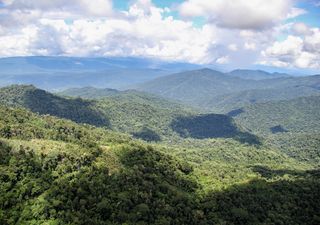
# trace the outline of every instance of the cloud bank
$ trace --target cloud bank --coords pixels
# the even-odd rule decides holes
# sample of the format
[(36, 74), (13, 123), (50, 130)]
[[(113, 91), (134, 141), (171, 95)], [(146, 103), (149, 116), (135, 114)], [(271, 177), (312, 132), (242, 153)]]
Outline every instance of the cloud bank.
[[(306, 9), (298, 8), (293, 0), (209, 0), (188, 0), (173, 7), (158, 8), (151, 0), (142, 0), (132, 1), (127, 11), (120, 11), (114, 8), (111, 0), (71, 0), (67, 1), (57, 0), (0, 0), (0, 57), (38, 55), (73, 56), (126, 56), (149, 57), (173, 61), (182, 61), (195, 63), (232, 65), (234, 67), (247, 67), (254, 64), (260, 64), (284, 67), (311, 68), (320, 69), (319, 60), (320, 35), (319, 28), (309, 26), (302, 22), (291, 23), (291, 19), (307, 13)], [(203, 20), (203, 24), (196, 24), (199, 18)]]

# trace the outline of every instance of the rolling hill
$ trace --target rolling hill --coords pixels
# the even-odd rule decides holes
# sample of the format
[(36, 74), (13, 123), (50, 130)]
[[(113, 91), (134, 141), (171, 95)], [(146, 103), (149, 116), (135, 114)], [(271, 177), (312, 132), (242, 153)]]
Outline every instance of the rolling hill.
[(115, 89), (105, 88), (101, 89), (92, 87), (83, 87), (81, 88), (73, 88), (67, 89), (63, 91), (57, 93), (57, 94), (62, 96), (77, 97), (88, 99), (97, 99), (106, 97), (118, 94), (121, 92)]
[[(234, 138), (240, 140), (254, 143), (259, 141), (255, 137), (236, 125), (231, 117), (225, 115), (209, 114), (199, 114), (199, 112), (191, 108), (182, 105), (153, 95), (140, 92), (134, 90), (118, 92), (104, 98), (94, 100), (77, 98), (66, 98), (38, 89), (33, 86), (23, 86), (15, 85), (0, 89), (0, 102), (6, 106), (23, 107), (43, 115), (47, 114), (72, 120), (79, 123), (85, 123), (101, 127), (105, 127), (117, 131), (129, 133), (138, 138), (149, 141), (159, 141), (163, 139), (186, 138), (194, 138), (198, 139), (223, 137), (221, 138)], [(88, 93), (92, 94), (92, 88), (87, 89), (81, 89), (83, 92), (82, 97)], [(204, 128), (208, 133), (204, 135), (203, 130)]]
[(271, 101), (285, 100), (289, 100), (304, 96), (320, 95), (319, 89), (314, 87), (301, 85), (294, 85), (292, 86), (275, 88), (259, 89), (254, 89), (237, 92), (216, 96), (212, 98), (208, 98), (204, 105), (206, 105), (207, 110), (212, 110), (217, 113), (227, 113), (233, 110), (253, 104), (258, 103), (263, 103)]
[(319, 147), (320, 141), (320, 96), (311, 96), (307, 97), (302, 97), (290, 100), (274, 101), (250, 105), (234, 111), (230, 113), (238, 124), (247, 128), (252, 133), (264, 138), (265, 142), (274, 147), (277, 148), (286, 154), (298, 160), (318, 165), (320, 161), (320, 151)]
[(185, 103), (195, 106), (201, 106), (207, 98), (236, 91), (248, 89), (257, 82), (250, 80), (250, 81), (234, 77), (228, 76), (220, 72), (209, 69), (202, 69), (200, 70), (184, 72), (162, 77), (143, 84), (137, 86), (136, 89), (139, 90), (156, 94), (165, 97), (178, 100)]
[[(201, 70), (191, 71), (165, 76), (136, 86), (135, 89), (156, 94), (168, 98), (178, 100), (182, 102), (204, 110), (219, 113), (226, 113), (234, 109), (254, 103), (265, 102), (273, 100), (285, 100), (305, 96), (320, 94), (320, 75), (301, 77), (292, 77), (280, 74), (276, 74), (273, 78), (264, 79), (264, 76), (258, 79), (253, 77), (242, 75), (237, 76), (223, 73), (209, 69), (203, 69)], [(267, 74), (259, 71), (258, 76), (255, 71), (251, 71), (245, 70), (246, 74), (250, 72), (257, 75), (258, 77), (260, 73)], [(234, 71), (233, 74), (239, 73), (239, 71)], [(248, 77), (253, 78), (248, 80)]]
[(277, 101), (255, 104), (239, 109), (237, 114), (234, 116), (235, 120), (255, 133), (264, 134), (287, 132), (320, 132), (320, 96), (311, 96), (307, 97), (302, 97), (290, 100)]
[[(45, 115), (41, 116), (24, 109), (10, 108), (0, 105), (0, 224), (30, 224), (35, 223), (58, 224), (155, 224), (195, 224), (205, 225), (214, 223), (237, 224), (240, 219), (243, 224), (254, 224), (258, 221), (280, 223), (316, 224), (319, 218), (314, 216), (319, 212), (319, 171), (307, 169), (312, 167), (302, 164), (274, 150), (240, 143), (235, 141), (216, 139), (209, 143), (200, 142), (198, 147), (187, 142), (183, 143), (178, 147), (174, 145), (163, 146), (155, 144), (151, 146), (132, 139), (126, 135), (87, 125), (80, 125), (70, 121)], [(184, 160), (190, 159), (191, 164)]]
[(238, 70), (234, 70), (228, 73), (227, 74), (227, 75), (244, 79), (253, 80), (261, 80), (278, 78), (285, 77), (290, 77), (290, 75), (283, 73), (270, 73), (265, 71), (259, 70), (254, 70), (236, 69)]

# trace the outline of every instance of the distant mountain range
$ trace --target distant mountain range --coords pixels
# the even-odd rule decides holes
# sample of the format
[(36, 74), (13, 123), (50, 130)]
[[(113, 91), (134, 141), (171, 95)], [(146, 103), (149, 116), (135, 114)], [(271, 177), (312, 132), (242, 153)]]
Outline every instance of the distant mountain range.
[[(303, 96), (307, 96), (320, 94), (320, 75), (300, 77), (295, 77), (284, 74), (276, 73), (267, 75), (268, 73), (260, 71), (239, 70), (226, 74), (210, 69), (200, 69), (202, 70), (189, 71), (161, 77), (134, 87), (138, 90), (155, 94), (168, 98), (178, 100), (184, 103), (209, 111), (221, 113), (226, 113), (230, 111), (250, 104), (275, 100), (285, 100)], [(264, 79), (269, 75), (269, 79)], [(261, 78), (257, 78), (261, 75)]]
[(226, 74), (228, 75), (244, 79), (253, 80), (260, 80), (276, 78), (285, 77), (290, 77), (290, 75), (283, 73), (276, 73), (278, 72), (270, 73), (265, 71), (259, 70), (253, 70), (237, 69)]
[[(171, 74), (187, 71), (198, 70), (205, 66), (190, 63), (170, 62), (153, 59), (122, 57), (94, 58), (32, 56), (30, 57), (22, 57), (0, 58), (0, 86), (6, 86), (12, 84), (32, 84), (47, 90), (63, 90), (69, 88), (89, 86), (102, 88), (125, 89), (133, 86), (139, 83), (150, 81), (156, 78)], [(284, 77), (290, 76), (283, 73), (270, 73), (259, 70), (235, 70), (224, 75), (249, 80), (257, 80)]]
[(22, 57), (0, 58), (0, 86), (5, 86), (11, 84), (32, 84), (45, 89), (52, 90), (59, 90), (74, 87), (92, 86), (106, 88), (123, 88), (126, 86), (150, 80), (160, 76), (182, 71), (200, 68), (199, 65), (175, 62), (170, 63), (151, 59), (111, 57), (107, 58), (87, 58), (65, 57), (45, 57), (36, 56), (32, 57)]

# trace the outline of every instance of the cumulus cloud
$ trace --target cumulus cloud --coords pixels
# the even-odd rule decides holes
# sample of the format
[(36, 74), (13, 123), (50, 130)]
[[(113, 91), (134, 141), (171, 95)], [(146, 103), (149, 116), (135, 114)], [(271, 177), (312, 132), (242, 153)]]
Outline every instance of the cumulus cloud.
[[(162, 15), (167, 9), (156, 8), (149, 0), (140, 0), (131, 6), (129, 10), (120, 16), (113, 16), (106, 18), (98, 18), (94, 19), (80, 18), (73, 19), (72, 23), (68, 23), (63, 19), (37, 16), (37, 22), (29, 22), (25, 24), (25, 30), (20, 30), (14, 31), (11, 28), (12, 35), (6, 34), (0, 44), (0, 56), (23, 55), (55, 55), (90, 56), (131, 56), (154, 57), (169, 60), (178, 60), (201, 63), (210, 62), (214, 60), (210, 56), (209, 50), (216, 44), (215, 27), (209, 25), (199, 28), (195, 28), (192, 23), (180, 20), (176, 20), (171, 17), (165, 17)], [(18, 45), (14, 44), (19, 41), (22, 42)], [(28, 5), (29, 9), (34, 5)]]
[(292, 67), (314, 69), (320, 69), (320, 32), (319, 28), (309, 28), (308, 32), (304, 32), (306, 27), (301, 26), (298, 30), (303, 32), (298, 32), (306, 34), (303, 36), (298, 36), (290, 35), (283, 41), (276, 41), (273, 45), (262, 51), (262, 57), (265, 59), (260, 63), (281, 67)]
[(224, 27), (242, 29), (250, 29), (257, 30), (267, 28), (276, 24), (276, 23), (289, 17), (294, 17), (304, 12), (304, 11), (293, 7), (293, 0), (267, 0), (269, 1), (261, 0), (236, 0), (238, 1), (230, 0), (187, 0), (186, 2), (182, 3), (179, 10), (183, 16), (206, 16), (207, 18), (220, 26)]
[(225, 64), (229, 63), (230, 59), (229, 61), (229, 56), (225, 56), (218, 58), (216, 61), (216, 63), (221, 64)]
[(233, 51), (237, 51), (238, 50), (238, 46), (235, 44), (229, 44), (228, 47), (229, 50)]
[[(11, 56), (41, 55), (86, 56), (127, 56), (152, 57), (166, 60), (185, 61), (195, 63), (212, 63), (230, 65), (237, 67), (244, 67), (252, 65), (259, 57), (259, 62), (265, 64), (286, 67), (319, 67), (320, 32), (316, 28), (312, 28), (303, 23), (286, 22), (286, 20), (306, 12), (294, 7), (292, 0), (236, 0), (188, 0), (178, 6), (178, 10), (185, 16), (205, 16), (209, 21), (202, 26), (195, 26), (189, 18), (178, 18), (174, 15), (173, 9), (156, 7), (151, 0), (133, 0), (126, 11), (113, 11), (111, 0), (71, 0), (67, 1), (57, 0), (0, 0), (1, 5), (0, 10), (0, 57)], [(289, 36), (283, 41), (275, 41), (279, 37)]]
[(300, 22), (299, 23), (295, 23), (292, 28), (293, 33), (297, 35), (308, 35), (312, 34), (312, 32), (311, 28), (304, 23)]
[(256, 44), (252, 42), (245, 42), (244, 47), (246, 50), (256, 50)]

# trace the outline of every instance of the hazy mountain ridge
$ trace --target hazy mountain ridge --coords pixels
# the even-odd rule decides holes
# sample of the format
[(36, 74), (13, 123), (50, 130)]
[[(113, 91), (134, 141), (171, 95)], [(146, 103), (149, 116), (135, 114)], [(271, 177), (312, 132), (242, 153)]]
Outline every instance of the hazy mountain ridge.
[(280, 76), (281, 77), (266, 79), (258, 79), (254, 80), (235, 77), (216, 71), (208, 69), (190, 71), (166, 76), (135, 86), (139, 90), (149, 92), (165, 97), (178, 100), (187, 104), (201, 108), (210, 111), (226, 113), (234, 109), (250, 104), (258, 102), (265, 102), (275, 100), (285, 100), (303, 96), (307, 96), (320, 94), (320, 75), (300, 77)]
[(31, 56), (29, 57), (22, 57), (0, 58), (0, 86), (6, 86), (12, 84), (32, 84), (47, 90), (62, 90), (68, 88), (77, 87), (92, 86), (104, 88), (123, 88), (130, 85), (147, 81), (157, 77), (188, 69), (195, 69), (201, 67), (193, 64), (174, 62), (165, 62), (160, 60), (129, 57), (90, 58), (80, 57), (73, 57)]
[(226, 73), (227, 75), (237, 77), (244, 79), (253, 80), (258, 80), (271, 79), (284, 77), (288, 77), (292, 76), (288, 74), (275, 72), (271, 73), (265, 71), (259, 70), (252, 70), (240, 69), (236, 69), (238, 70), (234, 70), (228, 73)]
[(72, 88), (64, 90), (65, 91), (58, 92), (56, 93), (62, 96), (77, 97), (89, 99), (97, 99), (106, 97), (118, 94), (120, 93), (120, 91), (115, 89), (105, 88), (101, 88), (87, 87), (84, 87), (80, 88)]

